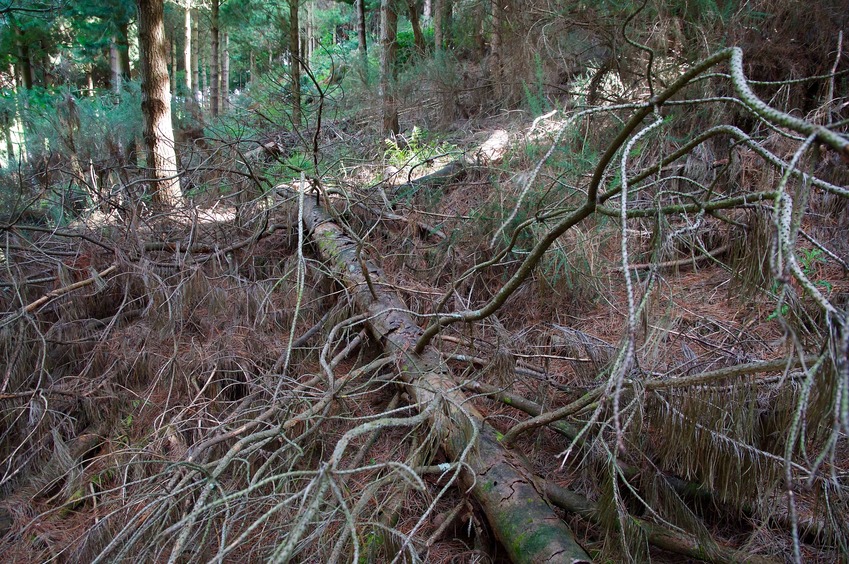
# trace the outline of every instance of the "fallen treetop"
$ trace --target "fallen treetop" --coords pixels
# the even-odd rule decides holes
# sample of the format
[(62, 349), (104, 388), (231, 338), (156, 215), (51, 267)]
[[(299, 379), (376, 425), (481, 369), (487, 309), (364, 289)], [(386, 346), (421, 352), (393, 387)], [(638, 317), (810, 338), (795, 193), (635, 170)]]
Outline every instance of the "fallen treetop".
[(493, 428), (484, 422), (483, 416), (471, 405), (444, 364), (438, 351), (430, 347), (417, 356), (411, 352), (422, 331), (407, 312), (408, 310), (385, 279), (382, 270), (370, 260), (359, 261), (356, 242), (311, 198), (304, 199), (304, 222), (321, 257), (338, 281), (344, 285), (356, 307), (369, 316), (369, 327), (386, 351), (397, 355), (407, 389), (419, 406), (441, 401), (441, 408), (432, 412), (429, 422), (442, 438), (442, 447), (450, 458), (463, 461), (467, 470), (462, 473), (461, 482), (480, 504), (497, 537), (513, 561), (519, 563), (556, 562), (575, 563), (592, 561), (584, 550), (576, 541), (573, 534), (535, 487), (532, 473), (518, 456), (501, 445)]

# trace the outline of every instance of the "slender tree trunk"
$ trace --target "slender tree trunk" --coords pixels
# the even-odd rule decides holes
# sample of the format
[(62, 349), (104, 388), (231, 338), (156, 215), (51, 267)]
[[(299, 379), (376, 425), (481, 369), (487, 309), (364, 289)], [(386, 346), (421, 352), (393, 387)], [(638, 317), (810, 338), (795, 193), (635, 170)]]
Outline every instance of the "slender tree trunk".
[(433, 4), (433, 15), (434, 37), (434, 49), (435, 53), (440, 53), (443, 49), (443, 17), (444, 13), (443, 6), (448, 0), (432, 0)]
[(369, 79), (367, 48), (367, 39), (364, 0), (355, 0), (355, 7), (357, 24), (358, 46), (358, 51), (360, 62), (360, 76), (364, 83), (368, 85)]
[(250, 72), (249, 84), (253, 85), (256, 78), (256, 56), (255, 52), (251, 49), (249, 59), (250, 63), (249, 74)]
[(419, 14), (418, 0), (407, 0), (409, 17), (414, 35), (414, 43), (417, 52), (420, 56), (425, 53), (425, 42), (420, 23)]
[(447, 48), (451, 47), (453, 43), (451, 35), (451, 30), (453, 9), (452, 0), (442, 0), (442, 7), (443, 15), (442, 13), (443, 36), (444, 47)]
[(192, 26), (191, 35), (192, 54), (191, 57), (191, 71), (192, 91), (195, 101), (199, 103), (200, 97), (199, 62), (200, 49), (199, 40), (199, 33), (198, 10), (194, 7), (191, 11)]
[(220, 63), (219, 48), (219, 0), (212, 0), (211, 5), (211, 51), (209, 67), (210, 69), (210, 112), (213, 118), (219, 115), (220, 89), (220, 80), (219, 67)]
[(315, 39), (314, 36), (314, 2), (307, 1), (306, 4), (307, 17), (306, 28), (306, 36), (307, 47), (304, 59), (307, 65), (311, 64), (313, 56)]
[[(16, 96), (17, 103), (13, 104), (13, 109), (9, 117), (10, 121), (8, 133), (7, 143), (11, 141), (14, 146), (14, 141), (13, 137), (17, 137), (17, 149), (16, 153), (21, 161), (27, 162), (29, 158), (26, 140), (26, 133), (23, 128), (22, 110), (22, 106), (26, 104), (26, 97), (23, 102)], [(19, 77), (19, 69), (13, 64), (9, 64), (9, 74), (12, 80), (12, 90), (16, 95), (19, 91), (20, 82)]]
[(300, 66), (301, 59), (300, 50), (299, 19), (298, 20), (299, 0), (289, 0), (290, 12), (289, 17), (290, 30), (289, 47), (291, 62), (290, 69), (292, 84), (292, 120), (294, 125), (298, 126), (301, 122), (301, 109)]
[(122, 72), (120, 64), (120, 59), (119, 50), (116, 38), (112, 37), (110, 44), (110, 80), (112, 91), (116, 94), (120, 94), (122, 86)]
[(501, 3), (504, 0), (492, 0), (491, 4), (492, 16), (492, 30), (490, 48), (491, 48), (489, 69), (490, 79), (493, 86), (493, 90), (496, 100), (500, 101), (503, 95), (502, 58), (502, 44), (501, 25), (503, 14)]
[(222, 71), (222, 75), (220, 93), (221, 91), (221, 102), (220, 107), (222, 112), (226, 111), (229, 107), (229, 95), (230, 73), (229, 35), (226, 31), (223, 35)]
[(19, 71), (20, 81), (21, 86), (27, 90), (31, 90), (34, 85), (34, 76), (30, 54), (29, 46), (25, 38), (22, 30), (12, 20), (12, 24), (14, 31), (17, 53), (18, 63), (17, 67)]
[(397, 134), (399, 130), (397, 103), (394, 90), (395, 74), (395, 65), (397, 46), (397, 14), (395, 0), (381, 0), (381, 47), (380, 92), (383, 109), (383, 130), (385, 134), (391, 132)]
[(38, 76), (36, 72), (36, 68), (41, 70), (41, 85), (46, 88), (54, 87), (61, 80), (57, 75), (53, 66), (50, 61), (51, 41), (45, 38), (38, 42), (39, 54), (32, 57), (37, 63), (36, 67), (32, 69), (33, 78), (34, 82), (38, 80)]
[(2, 126), (6, 149), (6, 164), (7, 168), (13, 168), (15, 161), (15, 154), (14, 145), (12, 137), (12, 130), (14, 121), (10, 115), (9, 110), (4, 110), (2, 113)]
[(169, 50), (170, 72), (169, 74), (171, 91), (172, 95), (176, 93), (177, 83), (177, 49), (173, 34), (169, 34), (168, 39)]
[(119, 64), (121, 71), (122, 79), (126, 81), (131, 79), (131, 67), (129, 53), (129, 23), (124, 23), (119, 26), (119, 33), (116, 40), (118, 49), (119, 59)]
[(73, 204), (83, 193), (87, 194), (91, 202), (98, 207), (103, 204), (103, 199), (96, 186), (88, 183), (79, 158), (75, 140), (77, 131), (80, 125), (79, 114), (76, 100), (68, 93), (64, 100), (56, 105), (56, 109), (60, 116), (60, 122), (63, 122), (66, 128), (65, 135), (65, 141), (69, 157), (69, 165), (71, 173), (71, 183), (77, 187), (77, 194), (70, 193), (65, 207), (68, 212), (73, 214), (77, 212)]
[(184, 17), (184, 61), (185, 75), (184, 82), (187, 95), (192, 93), (192, 71), (193, 67), (192, 62), (192, 29), (191, 4), (187, 3), (185, 10)]
[(203, 102), (203, 107), (208, 110), (209, 108), (209, 83), (208, 66), (205, 61), (199, 60), (199, 64), (201, 72), (201, 90)]
[(424, 0), (422, 18), (426, 24), (430, 22), (432, 17), (432, 0)]
[(95, 93), (94, 89), (93, 68), (93, 64), (87, 64), (86, 67), (87, 94), (88, 97), (93, 97)]
[(180, 205), (182, 201), (171, 117), (171, 103), (170, 88), (167, 65), (167, 49), (163, 17), (163, 0), (138, 0), (139, 16), (138, 20), (140, 55), (140, 64), (142, 80), (142, 112), (144, 124), (143, 136), (147, 150), (147, 166), (154, 179), (150, 182), (152, 197), (157, 205), (171, 207)]
[(24, 87), (24, 96), (17, 96), (17, 102), (15, 106), (15, 118), (13, 122), (18, 124), (19, 138), (19, 152), (23, 161), (28, 163), (30, 156), (30, 144), (27, 131), (24, 127), (24, 115), (29, 106), (29, 99), (28, 92), (34, 86), (34, 78), (29, 49), (26, 43), (23, 32), (16, 24), (13, 15), (9, 15), (9, 20), (14, 31), (15, 40), (18, 53), (18, 64), (11, 69), (13, 80), (17, 75), (16, 93), (20, 93), (19, 87)]

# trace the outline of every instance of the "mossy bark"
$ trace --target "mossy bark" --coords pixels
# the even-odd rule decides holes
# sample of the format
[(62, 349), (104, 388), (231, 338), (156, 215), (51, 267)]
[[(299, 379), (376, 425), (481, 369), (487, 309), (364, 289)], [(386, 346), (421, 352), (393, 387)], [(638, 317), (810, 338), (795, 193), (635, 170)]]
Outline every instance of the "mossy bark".
[[(442, 438), (441, 446), (448, 455), (457, 460), (465, 451), (469, 471), (462, 474), (462, 485), (470, 490), (484, 511), (494, 532), (513, 562), (522, 563), (554, 562), (563, 563), (590, 562), (590, 558), (574, 538), (573, 534), (536, 489), (533, 475), (520, 457), (500, 444), (495, 430), (484, 422), (482, 415), (469, 403), (435, 349), (428, 347), (419, 356), (411, 352), (423, 331), (407, 313), (408, 309), (385, 279), (382, 269), (370, 260), (362, 266), (357, 255), (357, 244), (310, 198), (305, 203), (304, 220), (321, 257), (348, 291), (358, 309), (368, 314), (370, 329), (387, 352), (397, 354), (408, 391), (421, 406), (434, 401), (443, 401), (444, 409), (435, 410), (431, 423)], [(372, 279), (366, 282), (365, 272)]]

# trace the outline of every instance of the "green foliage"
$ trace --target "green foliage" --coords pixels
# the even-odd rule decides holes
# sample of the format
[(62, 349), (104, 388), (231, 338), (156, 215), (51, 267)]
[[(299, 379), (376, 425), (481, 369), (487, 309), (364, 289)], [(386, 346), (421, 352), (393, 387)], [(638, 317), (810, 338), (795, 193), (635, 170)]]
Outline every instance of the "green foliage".
[(31, 159), (60, 163), (41, 175), (39, 185), (21, 184), (15, 176), (0, 174), (0, 213), (8, 214), (20, 211), (20, 207), (28, 204), (33, 212), (48, 219), (55, 225), (64, 225), (73, 219), (70, 209), (88, 201), (88, 193), (77, 177), (70, 173), (69, 164), (75, 156), (86, 174), (85, 182), (90, 182), (91, 167), (96, 168), (101, 176), (112, 166), (121, 166), (126, 150), (141, 134), (141, 99), (139, 83), (127, 82), (121, 95), (78, 96), (66, 89), (47, 89), (38, 87), (28, 91), (22, 90), (0, 102), (0, 110), (5, 109), (20, 116), (26, 135), (24, 141)]
[(523, 90), (525, 98), (525, 102), (531, 115), (536, 116), (541, 115), (550, 109), (550, 104), (545, 93), (545, 85), (544, 70), (540, 54), (534, 53), (534, 81), (532, 85), (523, 80)]
[(316, 174), (314, 163), (311, 155), (301, 152), (297, 152), (286, 158), (283, 164), (284, 169), (287, 170), (293, 179), (300, 178), (301, 173), (305, 173), (308, 177)]
[(383, 159), (389, 164), (400, 167), (408, 166), (417, 167), (432, 161), (435, 157), (458, 153), (459, 149), (454, 145), (429, 139), (429, 133), (415, 125), (408, 137), (400, 136), (383, 140), (386, 146)]

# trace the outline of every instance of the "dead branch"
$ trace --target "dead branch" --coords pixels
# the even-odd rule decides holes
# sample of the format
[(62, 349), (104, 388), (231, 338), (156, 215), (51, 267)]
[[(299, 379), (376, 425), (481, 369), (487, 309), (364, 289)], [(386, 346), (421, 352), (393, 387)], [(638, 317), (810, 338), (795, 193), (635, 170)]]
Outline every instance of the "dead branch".
[(496, 535), (514, 562), (549, 562), (554, 558), (562, 562), (590, 562), (589, 557), (576, 542), (572, 533), (556, 515), (535, 489), (533, 476), (519, 457), (502, 447), (495, 432), (468, 402), (444, 364), (437, 350), (429, 347), (417, 355), (410, 352), (421, 333), (404, 305), (384, 279), (382, 270), (370, 260), (365, 262), (376, 296), (372, 295), (357, 259), (357, 245), (313, 200), (306, 200), (304, 221), (322, 258), (347, 289), (356, 307), (369, 315), (369, 326), (384, 348), (396, 357), (409, 393), (418, 405), (428, 405), (441, 400), (444, 407), (431, 415), (430, 424), (442, 438), (441, 445), (452, 459), (464, 459), (469, 471), (462, 474), (462, 481), (481, 505)]

